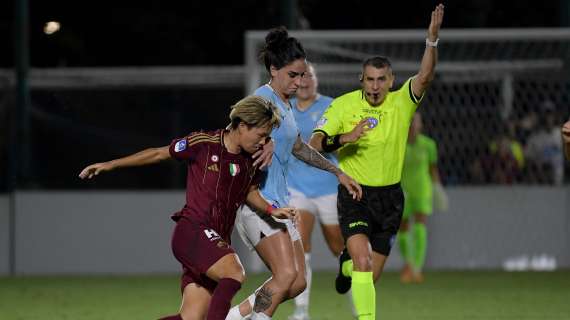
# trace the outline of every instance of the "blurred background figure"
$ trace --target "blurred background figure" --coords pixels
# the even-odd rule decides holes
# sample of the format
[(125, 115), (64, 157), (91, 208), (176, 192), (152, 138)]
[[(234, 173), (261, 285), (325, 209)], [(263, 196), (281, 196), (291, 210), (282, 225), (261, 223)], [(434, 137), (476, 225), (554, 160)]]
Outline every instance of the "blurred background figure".
[[(298, 209), (300, 213), (300, 219), (298, 219), (298, 228), (301, 235), (305, 256), (307, 286), (304, 292), (295, 298), (295, 313), (288, 318), (292, 320), (300, 320), (309, 319), (309, 308), (312, 271), (310, 263), (312, 245), (311, 238), (316, 218), (320, 224), (324, 238), (332, 254), (337, 258), (343, 249), (344, 243), (339, 225), (337, 211), (337, 187), (338, 183), (336, 177), (332, 174), (310, 166), (301, 160), (294, 158), (290, 165), (288, 180), (291, 196), (290, 205)], [(332, 98), (318, 93), (318, 80), (315, 67), (312, 63), (308, 63), (306, 73), (296, 94), (296, 98), (291, 100), (293, 113), (302, 138), (307, 143), (317, 122), (331, 103)], [(329, 153), (323, 155), (332, 162), (338, 164), (335, 154)]]
[(570, 120), (563, 125), (561, 132), (562, 130), (562, 137), (564, 145), (564, 148), (566, 159), (570, 161)]
[(557, 113), (555, 104), (549, 100), (545, 100), (540, 106), (537, 125), (535, 131), (531, 133), (527, 141), (524, 149), (528, 164), (528, 182), (561, 185), (564, 177), (564, 160), (562, 144), (559, 134), (558, 122), (560, 118)]
[(405, 196), (403, 217), (398, 234), (398, 244), (405, 264), (401, 272), (400, 280), (404, 283), (416, 282), (421, 283), (424, 279), (422, 272), (426, 257), (427, 247), (427, 217), (432, 214), (434, 201), (438, 210), (447, 210), (448, 205), (447, 196), (442, 186), (437, 165), (437, 146), (435, 141), (422, 133), (423, 125), (421, 114), (415, 113), (409, 132), (401, 183)]
[(514, 138), (513, 133), (512, 126), (507, 123), (503, 123), (498, 126), (496, 136), (491, 140), (481, 156), (474, 161), (470, 168), (472, 178), (474, 183), (495, 184), (513, 184), (521, 181), (524, 167), (525, 169), (525, 158), (522, 145)]

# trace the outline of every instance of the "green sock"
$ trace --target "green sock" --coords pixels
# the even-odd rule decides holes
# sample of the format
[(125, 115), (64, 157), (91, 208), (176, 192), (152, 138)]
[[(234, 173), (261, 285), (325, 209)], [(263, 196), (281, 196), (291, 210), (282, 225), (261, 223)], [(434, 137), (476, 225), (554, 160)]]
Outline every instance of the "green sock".
[(422, 270), (424, 265), (426, 256), (427, 248), (427, 229), (424, 223), (415, 223), (413, 226), (414, 240), (415, 244), (414, 245), (414, 254), (413, 261), (412, 265), (415, 271), (418, 272)]
[(347, 277), (352, 277), (353, 269), (353, 263), (352, 259), (351, 259), (344, 262), (343, 261), (342, 268), (342, 274)]
[(374, 320), (375, 319), (376, 304), (375, 289), (373, 281), (373, 272), (365, 272), (353, 271), (352, 274), (352, 288), (351, 286), (354, 304), (359, 320)]
[(400, 250), (402, 257), (407, 264), (410, 265), (412, 264), (412, 258), (410, 244), (411, 244), (410, 233), (407, 231), (399, 231), (397, 237)]

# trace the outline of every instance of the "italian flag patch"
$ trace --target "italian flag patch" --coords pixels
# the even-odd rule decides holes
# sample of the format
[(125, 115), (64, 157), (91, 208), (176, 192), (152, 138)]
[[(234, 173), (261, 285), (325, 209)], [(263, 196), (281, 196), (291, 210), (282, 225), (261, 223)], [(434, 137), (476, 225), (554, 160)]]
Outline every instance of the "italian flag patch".
[(240, 171), (239, 166), (236, 164), (230, 163), (229, 168), (231, 176), (236, 176)]

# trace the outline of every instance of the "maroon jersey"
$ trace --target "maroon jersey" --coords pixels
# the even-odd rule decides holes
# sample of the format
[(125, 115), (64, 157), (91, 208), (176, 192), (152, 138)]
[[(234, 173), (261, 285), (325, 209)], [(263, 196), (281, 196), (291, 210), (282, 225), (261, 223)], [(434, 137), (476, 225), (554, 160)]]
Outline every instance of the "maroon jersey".
[(182, 211), (176, 213), (172, 218), (177, 221), (182, 216), (205, 227), (213, 228), (225, 241), (229, 242), (232, 229), (234, 225), (237, 210), (245, 201), (250, 186), (259, 182), (261, 173), (254, 165), (250, 154), (243, 152), (239, 154), (233, 154), (228, 152), (223, 143), (223, 130), (205, 132), (195, 132), (183, 138), (173, 140), (170, 145), (170, 153), (173, 158), (187, 161), (188, 166), (186, 196), (186, 204)]

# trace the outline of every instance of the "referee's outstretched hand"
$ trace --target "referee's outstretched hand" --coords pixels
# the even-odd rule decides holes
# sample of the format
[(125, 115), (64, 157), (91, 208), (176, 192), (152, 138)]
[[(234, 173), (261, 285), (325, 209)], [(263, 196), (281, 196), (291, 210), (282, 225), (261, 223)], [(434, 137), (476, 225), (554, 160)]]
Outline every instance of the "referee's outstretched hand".
[(443, 20), (444, 12), (444, 5), (442, 4), (438, 4), (432, 12), (431, 15), (431, 21), (428, 30), (428, 37), (430, 41), (436, 41), (438, 37), (439, 31)]

